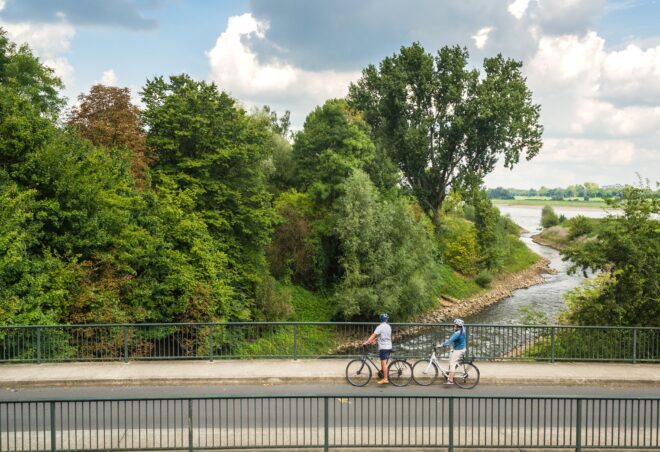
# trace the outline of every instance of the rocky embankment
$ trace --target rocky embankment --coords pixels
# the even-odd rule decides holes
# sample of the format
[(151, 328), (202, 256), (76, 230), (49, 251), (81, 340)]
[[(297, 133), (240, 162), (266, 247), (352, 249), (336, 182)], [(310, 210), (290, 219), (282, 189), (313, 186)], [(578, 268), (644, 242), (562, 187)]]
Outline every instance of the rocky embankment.
[(514, 290), (525, 288), (545, 282), (544, 274), (556, 273), (550, 267), (550, 262), (544, 258), (540, 258), (538, 262), (523, 271), (498, 277), (491, 284), (489, 289), (474, 296), (464, 299), (456, 299), (449, 297), (442, 297), (437, 308), (421, 316), (417, 321), (424, 323), (443, 323), (455, 318), (468, 317), (501, 300), (511, 296)]
[[(541, 257), (538, 262), (526, 269), (516, 273), (500, 276), (493, 280), (489, 289), (474, 296), (463, 299), (456, 299), (445, 296), (441, 297), (437, 308), (422, 315), (411, 323), (449, 323), (455, 318), (461, 318), (470, 316), (501, 300), (511, 296), (514, 290), (525, 288), (546, 282), (543, 275), (555, 273), (547, 259)], [(424, 333), (429, 328), (421, 325), (396, 330), (392, 337), (396, 342), (400, 342), (410, 337), (414, 337)], [(345, 337), (333, 353), (339, 354), (359, 349), (364, 337)]]

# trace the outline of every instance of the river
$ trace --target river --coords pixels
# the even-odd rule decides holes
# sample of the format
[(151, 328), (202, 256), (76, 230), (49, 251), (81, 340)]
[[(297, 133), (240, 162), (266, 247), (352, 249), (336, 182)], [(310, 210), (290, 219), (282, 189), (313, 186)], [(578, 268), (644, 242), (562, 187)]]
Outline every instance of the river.
[[(521, 307), (529, 307), (546, 314), (548, 323), (555, 323), (555, 317), (562, 309), (564, 305), (563, 294), (581, 284), (584, 279), (581, 272), (571, 275), (566, 274), (570, 263), (562, 261), (560, 254), (557, 250), (537, 244), (532, 241), (531, 236), (537, 233), (540, 224), (542, 206), (519, 206), (499, 205), (500, 213), (510, 215), (513, 221), (528, 231), (521, 235), (521, 239), (530, 249), (549, 260), (551, 267), (558, 273), (545, 276), (545, 283), (527, 288), (514, 291), (512, 296), (492, 305), (479, 313), (465, 319), (467, 323), (494, 324), (521, 324), (525, 314), (521, 311)], [(571, 218), (577, 215), (582, 215), (593, 218), (601, 218), (606, 216), (608, 212), (603, 209), (563, 208), (554, 207), (556, 213)]]

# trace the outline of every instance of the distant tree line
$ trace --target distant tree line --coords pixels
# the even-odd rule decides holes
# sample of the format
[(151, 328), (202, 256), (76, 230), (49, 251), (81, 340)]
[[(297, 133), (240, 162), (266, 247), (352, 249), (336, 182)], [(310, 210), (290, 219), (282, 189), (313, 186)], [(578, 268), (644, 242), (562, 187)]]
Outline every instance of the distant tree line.
[(542, 186), (537, 190), (533, 188), (529, 189), (506, 188), (500, 187), (487, 189), (488, 196), (492, 199), (515, 199), (516, 196), (540, 197), (549, 197), (553, 199), (560, 200), (567, 198), (581, 198), (585, 200), (592, 198), (621, 198), (625, 187), (623, 185), (609, 186), (601, 186), (592, 182), (586, 182), (583, 184), (570, 185), (564, 188), (559, 187), (553, 188)]

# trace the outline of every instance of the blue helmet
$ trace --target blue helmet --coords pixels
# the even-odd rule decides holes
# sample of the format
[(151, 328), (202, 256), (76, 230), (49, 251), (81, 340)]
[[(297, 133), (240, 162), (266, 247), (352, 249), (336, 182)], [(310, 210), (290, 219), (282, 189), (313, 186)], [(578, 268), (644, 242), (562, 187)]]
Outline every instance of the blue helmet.
[(381, 314), (380, 315), (380, 322), (388, 322), (389, 320), (389, 315), (387, 313), (383, 313)]

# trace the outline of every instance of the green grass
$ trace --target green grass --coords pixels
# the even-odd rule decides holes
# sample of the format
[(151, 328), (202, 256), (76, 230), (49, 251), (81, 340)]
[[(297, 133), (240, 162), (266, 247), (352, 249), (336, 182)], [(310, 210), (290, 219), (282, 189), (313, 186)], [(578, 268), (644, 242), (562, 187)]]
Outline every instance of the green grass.
[[(256, 335), (251, 334), (239, 342), (235, 353), (243, 357), (276, 356), (291, 356), (295, 354), (300, 357), (313, 357), (326, 355), (332, 352), (339, 343), (336, 330), (333, 326), (313, 325), (277, 325), (261, 331)], [(294, 312), (289, 321), (306, 322), (323, 322), (332, 320), (335, 310), (331, 297), (313, 293), (299, 286), (279, 283), (281, 290), (291, 290), (291, 302)], [(294, 329), (296, 338), (294, 345)], [(253, 339), (254, 335), (259, 337)]]
[(287, 285), (282, 288), (291, 291), (292, 296), (291, 301), (294, 311), (291, 321), (331, 321), (335, 313), (335, 309), (331, 297), (313, 293), (299, 286), (291, 285)]
[(541, 257), (532, 251), (521, 241), (517, 237), (510, 236), (510, 248), (511, 252), (505, 257), (502, 268), (498, 274), (508, 274), (518, 272), (524, 270), (537, 262)]
[(542, 206), (549, 205), (555, 207), (573, 207), (596, 208), (603, 208), (608, 206), (602, 198), (592, 198), (588, 201), (581, 200), (580, 198), (566, 198), (563, 200), (553, 200), (546, 197), (533, 197), (519, 198), (517, 196), (515, 200), (505, 199), (490, 199), (496, 205), (509, 205), (532, 206)]
[(561, 248), (574, 244), (579, 241), (582, 241), (586, 239), (596, 237), (600, 231), (602, 227), (604, 219), (587, 218), (587, 220), (592, 228), (590, 232), (582, 236), (571, 239), (569, 236), (569, 229), (571, 220), (567, 220), (559, 225), (544, 229), (544, 230), (537, 235), (537, 237), (558, 247)]
[(439, 294), (448, 296), (454, 298), (465, 298), (473, 295), (481, 291), (483, 289), (471, 279), (466, 278), (460, 275), (447, 265), (440, 265), (440, 282), (437, 291)]

